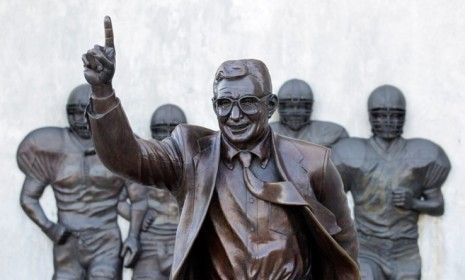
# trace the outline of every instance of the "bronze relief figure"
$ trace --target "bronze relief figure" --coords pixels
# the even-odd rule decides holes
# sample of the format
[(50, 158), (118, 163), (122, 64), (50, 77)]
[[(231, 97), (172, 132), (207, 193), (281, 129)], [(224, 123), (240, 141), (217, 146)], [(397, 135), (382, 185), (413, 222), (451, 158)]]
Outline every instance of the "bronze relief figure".
[(341, 139), (348, 137), (347, 131), (340, 125), (330, 122), (311, 119), (314, 102), (314, 97), (311, 87), (305, 81), (297, 79), (292, 79), (285, 82), (278, 91), (278, 97), (279, 103), (278, 112), (280, 118), (278, 122), (273, 122), (270, 125), (275, 132), (289, 137), (310, 142), (328, 147), (330, 147)]
[(264, 63), (254, 58), (222, 62), (214, 77), (212, 103), (221, 131), (190, 125), (178, 125), (170, 136), (161, 141), (140, 139), (134, 135), (120, 103), (113, 90), (112, 79), (115, 69), (115, 49), (110, 18), (106, 17), (104, 22), (105, 30), (105, 46), (96, 46), (83, 55), (85, 77), (92, 86), (91, 106), (89, 113), (92, 133), (98, 155), (109, 169), (143, 184), (167, 187), (177, 199), (181, 212), (170, 279), (358, 279), (356, 234), (339, 174), (329, 158), (329, 149), (316, 145), (283, 137), (271, 131), (268, 121), (277, 106), (278, 100), (272, 91), (270, 74)]
[[(121, 279), (121, 255), (125, 255), (127, 262), (133, 262), (139, 251), (139, 231), (146, 206), (146, 194), (137, 187), (131, 191), (132, 204), (137, 206), (131, 211), (134, 218), (131, 224), (131, 230), (125, 242), (121, 245), (121, 235), (117, 223), (117, 206), (119, 193), (127, 186), (126, 180), (114, 174), (103, 165), (95, 152), (88, 123), (85, 117), (85, 110), (92, 90), (88, 84), (76, 87), (71, 93), (66, 107), (70, 128), (50, 127), (39, 128), (28, 134), (18, 147), (17, 158), (18, 166), (26, 177), (22, 188), (20, 200), (22, 207), (28, 216), (53, 242), (54, 271), (53, 279), (59, 280), (70, 279)], [(45, 214), (40, 204), (39, 200), (48, 184), (52, 187), (56, 201), (58, 221), (53, 223)]]
[(421, 262), (418, 245), (418, 219), (420, 214), (439, 216), (444, 213), (444, 201), (441, 188), (450, 170), (450, 163), (447, 156), (441, 147), (429, 140), (417, 138), (405, 140), (402, 136), (406, 113), (406, 102), (402, 93), (398, 88), (385, 84), (375, 89), (370, 96), (368, 102), (368, 111), (373, 135), (370, 139), (354, 138), (343, 139), (333, 147), (333, 160), (342, 177), (346, 191), (350, 191), (354, 199), (354, 215), (360, 243), (359, 261), (362, 273), (362, 279), (421, 279)]

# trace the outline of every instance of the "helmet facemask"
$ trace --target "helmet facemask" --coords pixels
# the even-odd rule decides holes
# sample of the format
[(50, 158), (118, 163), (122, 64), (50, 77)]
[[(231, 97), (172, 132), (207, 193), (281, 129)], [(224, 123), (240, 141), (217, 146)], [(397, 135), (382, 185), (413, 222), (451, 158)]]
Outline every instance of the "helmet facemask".
[(186, 118), (184, 112), (178, 106), (170, 104), (166, 104), (161, 106), (153, 113), (150, 126), (152, 138), (160, 141), (169, 136), (179, 123), (186, 123)]
[(180, 122), (175, 122), (177, 123), (157, 123), (150, 126), (152, 138), (160, 141), (169, 136), (176, 127)]
[(66, 106), (67, 116), (70, 127), (70, 129), (80, 137), (84, 139), (91, 139), (91, 134), (90, 127), (88, 121), (86, 117), (86, 108), (89, 102), (90, 95), (91, 93), (91, 89), (89, 85), (80, 85), (73, 90), (70, 95)]
[(278, 110), (280, 118), (280, 122), (284, 125), (288, 127), (292, 130), (297, 131), (310, 122), (310, 118), (312, 111), (313, 101), (309, 99), (279, 99), (279, 105)]
[(291, 79), (284, 83), (279, 90), (278, 95), (278, 99), (279, 105), (278, 110), (280, 117), (280, 122), (285, 126), (295, 131), (299, 130), (306, 125), (310, 123), (310, 117), (312, 112), (313, 102), (313, 93), (310, 86), (305, 81), (297, 79)]
[(375, 108), (369, 111), (369, 118), (372, 129), (373, 134), (383, 139), (388, 140), (392, 140), (401, 136), (403, 132), (403, 128), (405, 120), (405, 115), (406, 113), (404, 109), (390, 108)]
[(368, 106), (369, 118), (372, 129), (374, 135), (386, 140), (392, 140), (402, 135), (406, 112), (406, 102), (402, 92), (396, 87), (388, 85), (384, 85), (375, 89), (370, 95), (368, 102)]

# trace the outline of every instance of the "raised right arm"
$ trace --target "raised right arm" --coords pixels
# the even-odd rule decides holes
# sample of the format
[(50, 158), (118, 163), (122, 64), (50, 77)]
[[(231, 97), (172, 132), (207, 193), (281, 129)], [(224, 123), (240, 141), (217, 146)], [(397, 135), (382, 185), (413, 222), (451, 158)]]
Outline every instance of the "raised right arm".
[(181, 176), (183, 162), (178, 147), (179, 140), (170, 137), (162, 141), (146, 141), (135, 136), (131, 128), (119, 101), (115, 96), (112, 86), (112, 79), (115, 69), (115, 51), (113, 39), (113, 31), (110, 18), (106, 16), (104, 21), (105, 33), (105, 46), (96, 46), (82, 56), (84, 67), (84, 75), (86, 79), (92, 86), (92, 95), (89, 113), (89, 118), (93, 139), (97, 153), (104, 164), (111, 170), (134, 181), (149, 185), (154, 185), (162, 183), (172, 190)]
[(148, 141), (141, 139), (134, 135), (127, 119), (121, 106), (114, 95), (109, 98), (115, 98), (115, 107), (111, 107), (109, 111), (102, 114), (94, 106), (100, 102), (93, 98), (91, 101), (94, 107), (89, 114), (90, 125), (97, 154), (107, 168), (134, 181), (147, 185), (156, 185), (162, 183), (172, 190), (181, 176), (183, 162), (175, 139), (170, 137), (162, 141)]

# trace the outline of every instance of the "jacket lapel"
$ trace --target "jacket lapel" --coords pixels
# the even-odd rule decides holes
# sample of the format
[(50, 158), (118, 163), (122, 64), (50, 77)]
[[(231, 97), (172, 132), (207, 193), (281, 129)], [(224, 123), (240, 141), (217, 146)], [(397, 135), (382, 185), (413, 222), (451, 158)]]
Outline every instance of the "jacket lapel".
[(281, 194), (276, 196), (284, 198), (292, 198), (292, 201), (284, 201), (276, 200), (274, 203), (292, 205), (300, 205), (304, 206), (308, 205), (308, 201), (304, 196), (304, 190), (308, 183), (308, 172), (301, 164), (303, 157), (294, 145), (287, 143), (282, 143), (277, 134), (273, 133), (272, 136), (272, 151), (279, 174), (284, 181), (282, 184)]
[(334, 214), (322, 204), (318, 201), (310, 184), (311, 170), (307, 170), (304, 163), (311, 158), (305, 158), (295, 146), (292, 142), (277, 134), (273, 134), (273, 152), (278, 170), (281, 174), (282, 178), (288, 181), (292, 181), (294, 189), (300, 192), (302, 196), (308, 203), (302, 207), (311, 230), (319, 247), (322, 248), (322, 254), (326, 255), (327, 259), (323, 264), (324, 268), (321, 270), (325, 272), (317, 279), (360, 279), (357, 263), (349, 256), (345, 249), (340, 246), (332, 236), (340, 232), (341, 228), (337, 224)]
[(331, 236), (337, 233), (341, 230), (337, 224), (336, 219), (333, 213), (318, 201), (313, 191), (310, 181), (310, 176), (309, 172), (303, 164), (305, 159), (299, 150), (289, 141), (281, 140), (282, 137), (277, 134), (273, 133), (273, 153), (275, 157), (276, 165), (279, 172), (283, 179), (292, 183), (283, 191), (288, 192), (297, 192), (300, 196), (299, 200), (303, 199), (306, 203), (302, 206), (306, 206), (308, 209), (322, 225)]

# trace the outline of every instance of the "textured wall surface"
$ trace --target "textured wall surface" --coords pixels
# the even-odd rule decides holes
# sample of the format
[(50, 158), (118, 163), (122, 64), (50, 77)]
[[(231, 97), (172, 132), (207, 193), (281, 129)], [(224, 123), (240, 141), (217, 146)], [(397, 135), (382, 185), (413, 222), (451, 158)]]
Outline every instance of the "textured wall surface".
[[(21, 210), (18, 199), (23, 177), (16, 165), (15, 154), (18, 143), (32, 129), (47, 125), (66, 126), (65, 105), (68, 94), (73, 87), (83, 82), (81, 54), (96, 43), (103, 43), (103, 17), (107, 14), (113, 18), (117, 56), (117, 69), (113, 84), (136, 134), (149, 137), (149, 118), (155, 107), (168, 102), (175, 103), (184, 108), (189, 122), (213, 128), (217, 128), (210, 102), (213, 74), (223, 60), (239, 58), (259, 58), (269, 66), (276, 91), (283, 82), (290, 78), (300, 78), (309, 81), (314, 91), (316, 100), (314, 118), (341, 123), (354, 136), (368, 137), (370, 133), (365, 102), (371, 90), (381, 84), (391, 83), (404, 91), (408, 104), (405, 137), (421, 137), (430, 139), (441, 145), (449, 155), (453, 168), (444, 186), (447, 213), (441, 218), (422, 217), (420, 243), (423, 262), (423, 279), (462, 279), (465, 274), (464, 216), (465, 210), (464, 176), (465, 134), (465, 47), (465, 3), (459, 0), (435, 1), (378, 0), (374, 1), (314, 0), (281, 1), (277, 0), (240, 1), (224, 0), (187, 1), (175, 0), (141, 1), (81, 1), (36, 0), (24, 1), (1, 0), (0, 5), (0, 127), (2, 148), (0, 152), (0, 208), (2, 216), (0, 220), (0, 279), (50, 279), (52, 272), (52, 244)], [(49, 187), (41, 201), (48, 215), (55, 218), (56, 214), (52, 192)], [(131, 279), (127, 271), (124, 279)]]

